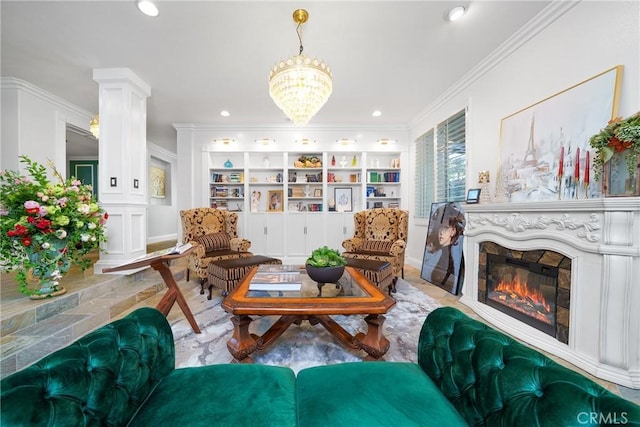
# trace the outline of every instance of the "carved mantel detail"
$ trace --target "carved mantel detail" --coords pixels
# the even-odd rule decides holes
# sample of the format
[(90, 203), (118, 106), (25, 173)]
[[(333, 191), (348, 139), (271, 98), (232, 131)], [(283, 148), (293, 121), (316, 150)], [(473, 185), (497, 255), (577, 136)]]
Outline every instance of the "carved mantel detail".
[(516, 233), (532, 229), (542, 230), (555, 225), (555, 228), (560, 231), (569, 230), (579, 230), (577, 236), (585, 239), (590, 242), (595, 242), (600, 239), (600, 235), (595, 232), (601, 228), (599, 216), (593, 212), (587, 222), (570, 216), (567, 213), (555, 218), (544, 216), (540, 216), (536, 218), (529, 218), (519, 213), (511, 213), (513, 214), (500, 216), (496, 214), (490, 216), (480, 215), (469, 215), (466, 227), (470, 230), (489, 224), (496, 226), (502, 227), (509, 231)]

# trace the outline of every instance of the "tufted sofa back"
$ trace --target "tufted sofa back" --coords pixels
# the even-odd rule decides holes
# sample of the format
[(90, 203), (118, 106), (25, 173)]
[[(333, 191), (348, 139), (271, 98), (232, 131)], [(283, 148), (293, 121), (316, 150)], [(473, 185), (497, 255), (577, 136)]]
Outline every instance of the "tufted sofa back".
[(540, 353), (473, 319), (452, 307), (444, 307), (433, 311), (428, 317), (421, 330), (418, 349), (418, 363), (471, 426), (572, 426), (621, 424), (640, 426), (640, 407), (615, 395), (578, 373), (563, 367)]
[(119, 426), (126, 425), (138, 408), (160, 381), (174, 369), (175, 353), (172, 332), (163, 314), (154, 308), (141, 308), (124, 318), (113, 322), (81, 338), (74, 343), (44, 358), (35, 364), (3, 379), (0, 384), (1, 408), (2, 426), (65, 426), (86, 425)]

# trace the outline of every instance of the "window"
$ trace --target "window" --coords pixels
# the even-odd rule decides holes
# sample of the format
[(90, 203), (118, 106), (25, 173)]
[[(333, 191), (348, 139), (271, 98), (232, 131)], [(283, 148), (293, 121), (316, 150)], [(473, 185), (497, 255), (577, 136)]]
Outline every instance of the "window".
[(429, 218), (431, 203), (445, 201), (464, 201), (466, 196), (465, 184), (466, 180), (466, 135), (465, 110), (461, 110), (421, 136), (416, 141), (416, 171), (415, 214), (416, 218)]

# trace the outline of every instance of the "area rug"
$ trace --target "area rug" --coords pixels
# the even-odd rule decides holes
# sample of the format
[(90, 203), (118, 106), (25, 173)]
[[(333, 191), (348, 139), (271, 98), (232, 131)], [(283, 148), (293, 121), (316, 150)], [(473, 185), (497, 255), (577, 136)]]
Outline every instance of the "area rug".
[[(176, 367), (198, 366), (232, 362), (232, 357), (226, 347), (227, 340), (232, 336), (233, 328), (229, 315), (220, 306), (222, 298), (214, 293), (212, 300), (208, 300), (203, 296), (196, 296), (195, 289), (193, 294), (187, 296), (189, 304), (202, 331), (202, 334), (195, 334), (183, 316), (170, 316), (169, 320), (175, 337), (176, 357)], [(253, 353), (252, 357), (255, 363), (270, 365), (287, 366), (296, 372), (307, 367), (337, 363), (362, 361), (366, 352), (345, 349), (320, 325), (311, 326), (308, 322), (302, 322), (301, 326), (293, 325), (267, 349)], [(384, 325), (384, 334), (390, 342), (390, 348), (384, 359), (390, 361), (418, 361), (416, 352), (419, 333), (426, 316), (440, 304), (400, 278), (397, 284), (397, 293), (393, 294), (397, 304), (387, 313)], [(352, 334), (365, 330), (364, 316), (332, 316), (340, 325)], [(250, 329), (252, 333), (262, 334), (278, 318), (273, 316), (264, 316), (253, 321)]]

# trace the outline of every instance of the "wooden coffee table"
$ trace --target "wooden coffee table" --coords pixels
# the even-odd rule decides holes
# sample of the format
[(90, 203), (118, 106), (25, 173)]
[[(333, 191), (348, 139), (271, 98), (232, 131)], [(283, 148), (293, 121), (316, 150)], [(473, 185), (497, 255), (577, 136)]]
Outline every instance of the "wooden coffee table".
[[(366, 360), (380, 360), (388, 350), (390, 343), (384, 336), (382, 328), (385, 318), (384, 314), (395, 305), (394, 299), (382, 292), (357, 270), (351, 267), (347, 267), (338, 285), (329, 283), (320, 285), (310, 279), (302, 267), (301, 274), (303, 284), (300, 291), (249, 291), (250, 281), (257, 271), (257, 267), (250, 271), (238, 287), (223, 300), (222, 307), (225, 311), (233, 315), (231, 319), (234, 326), (233, 335), (226, 344), (236, 363), (252, 363), (251, 354), (256, 351), (265, 349), (284, 333), (291, 324), (295, 323), (299, 325), (305, 319), (313, 325), (320, 324), (348, 349), (363, 350), (367, 353)], [(330, 317), (334, 315), (365, 315), (366, 331), (352, 335)], [(262, 316), (272, 315), (281, 316), (261, 337), (248, 331), (254, 316)]]

